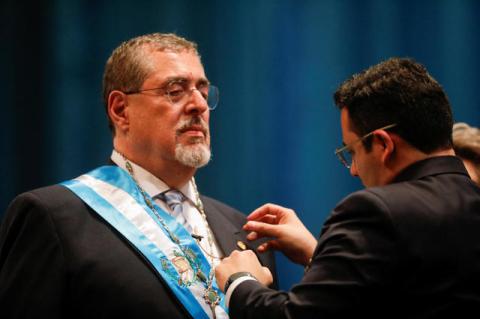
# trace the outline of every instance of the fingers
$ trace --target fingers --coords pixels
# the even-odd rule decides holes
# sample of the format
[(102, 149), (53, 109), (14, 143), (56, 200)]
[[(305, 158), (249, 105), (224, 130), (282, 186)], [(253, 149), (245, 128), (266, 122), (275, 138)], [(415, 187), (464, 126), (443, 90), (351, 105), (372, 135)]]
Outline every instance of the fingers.
[(266, 252), (270, 250), (278, 250), (280, 247), (279, 243), (275, 240), (271, 240), (262, 244), (257, 247), (257, 251), (260, 253), (262, 253)]
[(261, 284), (262, 283), (267, 286), (271, 285), (273, 281), (273, 277), (271, 272), (268, 267), (263, 266), (262, 269), (263, 275), (261, 280)]
[(240, 251), (235, 250), (229, 256), (223, 259), (215, 269), (216, 279), (219, 287), (224, 291), (226, 282), (231, 275), (235, 273), (245, 271), (250, 273), (262, 283), (269, 286), (273, 281), (271, 272), (265, 267), (261, 265), (255, 253), (252, 250)]
[(248, 220), (261, 220), (265, 215), (278, 216), (287, 213), (288, 209), (284, 207), (277, 205), (269, 203), (268, 203), (256, 209), (249, 215), (247, 217)]
[(259, 234), (257, 233), (253, 231), (254, 232), (249, 232), (251, 233), (247, 234), (246, 238), (251, 241), (258, 240), (256, 239), (261, 238), (257, 235)]
[(269, 245), (267, 241), (266, 243), (264, 243), (258, 246), (257, 249), (258, 252), (263, 253), (269, 250)]
[(247, 216), (247, 220), (260, 220), (261, 218), (269, 213), (270, 208), (269, 208), (271, 204), (265, 204), (256, 209), (250, 214)]
[(274, 224), (278, 224), (278, 220), (277, 216), (269, 214), (265, 215), (256, 221), (260, 221), (265, 223)]
[(254, 232), (255, 234), (250, 236), (256, 239), (264, 237), (277, 237), (280, 233), (280, 229), (281, 225), (273, 225), (266, 223), (259, 222), (253, 221), (249, 221), (242, 227), (246, 231)]

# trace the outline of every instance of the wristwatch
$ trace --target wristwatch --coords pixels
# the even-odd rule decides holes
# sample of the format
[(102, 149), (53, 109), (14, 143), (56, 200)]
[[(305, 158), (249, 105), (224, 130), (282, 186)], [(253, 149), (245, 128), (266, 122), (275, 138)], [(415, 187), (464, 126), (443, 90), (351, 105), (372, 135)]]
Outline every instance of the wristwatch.
[(248, 272), (237, 272), (229, 276), (228, 280), (227, 280), (225, 285), (224, 292), (226, 293), (230, 285), (236, 280), (242, 277), (250, 277), (256, 280), (257, 280), (255, 276)]

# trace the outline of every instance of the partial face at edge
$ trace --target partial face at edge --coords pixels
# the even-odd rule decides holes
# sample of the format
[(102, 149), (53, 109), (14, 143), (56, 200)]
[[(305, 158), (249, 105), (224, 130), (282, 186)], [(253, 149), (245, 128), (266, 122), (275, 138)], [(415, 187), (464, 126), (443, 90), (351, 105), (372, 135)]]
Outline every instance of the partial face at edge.
[[(379, 186), (382, 185), (381, 179), (382, 173), (382, 167), (380, 159), (373, 148), (368, 153), (362, 142), (352, 144), (350, 151), (352, 156), (352, 164), (350, 170), (351, 175), (359, 177), (365, 187)], [(349, 116), (348, 109), (345, 107), (341, 109), (341, 120), (342, 136), (344, 144), (347, 145), (357, 140), (361, 137), (351, 129), (353, 125)]]

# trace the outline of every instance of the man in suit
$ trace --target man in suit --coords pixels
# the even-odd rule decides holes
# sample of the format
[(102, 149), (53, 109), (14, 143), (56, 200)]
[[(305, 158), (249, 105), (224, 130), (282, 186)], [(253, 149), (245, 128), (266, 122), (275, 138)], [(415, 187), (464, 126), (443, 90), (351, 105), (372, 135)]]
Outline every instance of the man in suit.
[[(210, 158), (209, 113), (218, 103), (218, 90), (206, 77), (195, 43), (175, 35), (154, 33), (127, 40), (115, 49), (106, 64), (103, 83), (105, 105), (113, 135), (113, 150), (110, 165), (103, 166), (70, 181), (24, 193), (16, 198), (9, 207), (0, 230), (0, 306), (2, 318), (134, 318), (228, 318), (223, 295), (216, 285), (213, 268), (221, 258), (236, 249), (246, 249), (246, 234), (241, 228), (246, 220), (244, 215), (223, 203), (199, 194), (193, 177), (197, 169), (207, 164)], [(274, 272), (273, 255), (261, 259)]]
[(429, 75), (423, 66), (410, 59), (392, 58), (350, 78), (341, 85), (335, 94), (335, 101), (341, 112), (341, 125), (344, 145), (335, 152), (353, 176), (358, 176), (367, 188), (349, 195), (338, 204), (325, 223), (317, 242), (291, 210), (270, 203), (252, 212), (244, 229), (252, 232), (247, 236), (253, 240), (267, 235), (271, 239), (258, 247), (259, 251), (280, 250), (292, 260), (306, 266), (303, 279), (288, 292), (274, 290), (264, 286), (272, 280), (269, 271), (261, 267), (253, 253), (247, 252), (234, 252), (217, 267), (216, 272), (219, 287), (225, 289), (231, 318), (342, 318), (353, 317), (380, 318), (477, 318), (480, 314), (480, 190), (469, 177), (461, 161), (452, 150), (452, 115), (447, 97), (440, 85)]

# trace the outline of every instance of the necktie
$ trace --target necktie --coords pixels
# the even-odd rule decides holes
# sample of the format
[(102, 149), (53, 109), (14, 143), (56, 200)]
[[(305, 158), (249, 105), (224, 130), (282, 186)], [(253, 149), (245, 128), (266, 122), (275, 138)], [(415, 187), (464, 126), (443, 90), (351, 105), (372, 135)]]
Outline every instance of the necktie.
[(185, 218), (183, 214), (183, 202), (187, 199), (181, 192), (171, 189), (163, 193), (157, 195), (156, 198), (157, 198), (165, 202), (172, 212), (171, 214), (176, 220), (179, 223), (187, 229), (187, 231), (191, 232), (191, 228)]

